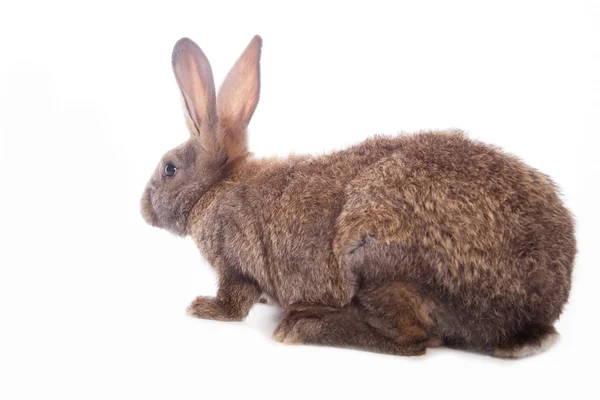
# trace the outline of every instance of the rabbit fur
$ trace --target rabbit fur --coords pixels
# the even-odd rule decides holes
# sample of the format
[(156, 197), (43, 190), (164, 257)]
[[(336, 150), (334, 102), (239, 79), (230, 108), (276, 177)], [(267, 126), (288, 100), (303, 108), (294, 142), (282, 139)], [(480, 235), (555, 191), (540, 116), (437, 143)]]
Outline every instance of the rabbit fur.
[(521, 357), (541, 351), (559, 336), (553, 326), (568, 299), (576, 247), (573, 221), (550, 178), (497, 148), (471, 139), (458, 130), (375, 137), (349, 148), (326, 155), (262, 159), (253, 157), (247, 150), (247, 127), (259, 100), (261, 37), (255, 36), (239, 58), (216, 95), (210, 64), (201, 49), (187, 37), (175, 44), (172, 61), (191, 138), (164, 156), (153, 174), (142, 197), (142, 216), (151, 224), (183, 236), (190, 235), (217, 274), (219, 285), (216, 297), (200, 296), (188, 307), (190, 316), (228, 321), (243, 320), (263, 293), (283, 308), (283, 314), (273, 339), (286, 343), (307, 343), (355, 348), (398, 355), (422, 355), (428, 348), (442, 345), (478, 351), (501, 357)]

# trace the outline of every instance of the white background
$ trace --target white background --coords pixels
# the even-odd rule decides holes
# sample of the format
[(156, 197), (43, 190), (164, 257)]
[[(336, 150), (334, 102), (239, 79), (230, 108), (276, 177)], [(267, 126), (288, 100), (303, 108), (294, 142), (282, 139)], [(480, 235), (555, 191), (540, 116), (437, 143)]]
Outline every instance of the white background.
[[(366, 2), (362, 5), (303, 1), (243, 4), (215, 0), (165, 4), (110, 2), (3, 2), (0, 11), (0, 399), (212, 399), (240, 396), (255, 398), (454, 398), (598, 398), (598, 346), (600, 291), (598, 213), (600, 106), (600, 1), (462, 1)], [(250, 146), (257, 156), (310, 152), (321, 153), (357, 142), (373, 134), (456, 127), (468, 131), (471, 136), (498, 145), (553, 177), (562, 188), (565, 201), (577, 217), (579, 249), (571, 300), (557, 326), (563, 339), (546, 353), (517, 362), (447, 349), (435, 349), (419, 359), (385, 356), (359, 351), (277, 344), (270, 339), (279, 311), (264, 305), (257, 306), (244, 323), (224, 323), (192, 319), (183, 312), (195, 295), (215, 293), (215, 277), (192, 243), (146, 225), (138, 212), (142, 189), (163, 152), (187, 139), (170, 62), (171, 47), (182, 35), (195, 39), (211, 60), (217, 85), (254, 34), (263, 35), (262, 98), (250, 128)]]

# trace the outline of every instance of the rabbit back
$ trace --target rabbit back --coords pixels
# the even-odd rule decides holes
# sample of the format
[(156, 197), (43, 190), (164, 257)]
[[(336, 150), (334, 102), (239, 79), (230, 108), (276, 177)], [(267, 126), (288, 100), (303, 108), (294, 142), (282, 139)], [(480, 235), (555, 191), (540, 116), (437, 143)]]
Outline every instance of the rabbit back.
[(201, 199), (190, 215), (189, 232), (213, 267), (238, 269), (239, 273), (256, 281), (262, 290), (283, 306), (307, 302), (341, 308), (350, 302), (362, 286), (394, 281), (407, 283), (417, 288), (423, 301), (421, 313), (427, 321), (429, 329), (438, 336), (459, 341), (465, 338), (483, 345), (528, 324), (548, 325), (558, 317), (568, 296), (575, 248), (572, 219), (560, 200), (551, 179), (491, 146), (472, 141), (459, 132), (427, 132), (418, 134), (374, 138), (345, 150), (322, 156), (248, 161), (224, 182)]

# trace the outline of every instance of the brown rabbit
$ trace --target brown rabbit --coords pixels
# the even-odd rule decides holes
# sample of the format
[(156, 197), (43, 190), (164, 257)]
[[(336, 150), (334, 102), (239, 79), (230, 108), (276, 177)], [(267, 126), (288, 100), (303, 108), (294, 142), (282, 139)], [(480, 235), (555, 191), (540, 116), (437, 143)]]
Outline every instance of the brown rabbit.
[(256, 35), (232, 68), (216, 97), (210, 64), (201, 49), (187, 37), (176, 42), (171, 63), (181, 91), (190, 139), (164, 155), (142, 197), (142, 214), (147, 222), (182, 236), (190, 235), (218, 274), (219, 286), (217, 297), (199, 296), (188, 308), (194, 317), (231, 321), (243, 320), (264, 292), (285, 310), (273, 338), (284, 343), (308, 343), (358, 348), (400, 355), (422, 355), (428, 347), (443, 345), (471, 349), (503, 357), (519, 357), (541, 351), (558, 336), (553, 326), (568, 298), (576, 246), (572, 217), (561, 201), (554, 183), (545, 175), (489, 145), (470, 140), (459, 131), (428, 132), (390, 137), (378, 136), (350, 148), (322, 156), (295, 156), (284, 159), (256, 159), (248, 152), (246, 129), (259, 99), (261, 38)]

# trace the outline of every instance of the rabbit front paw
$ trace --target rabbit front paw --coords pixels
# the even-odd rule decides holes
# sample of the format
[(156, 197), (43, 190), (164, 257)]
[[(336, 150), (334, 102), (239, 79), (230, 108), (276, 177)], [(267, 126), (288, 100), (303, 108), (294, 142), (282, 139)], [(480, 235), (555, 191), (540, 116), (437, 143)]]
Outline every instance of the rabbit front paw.
[(199, 296), (187, 307), (187, 314), (193, 317), (204, 319), (227, 321), (239, 321), (245, 317), (237, 311), (226, 302), (222, 301), (215, 297), (203, 296)]

